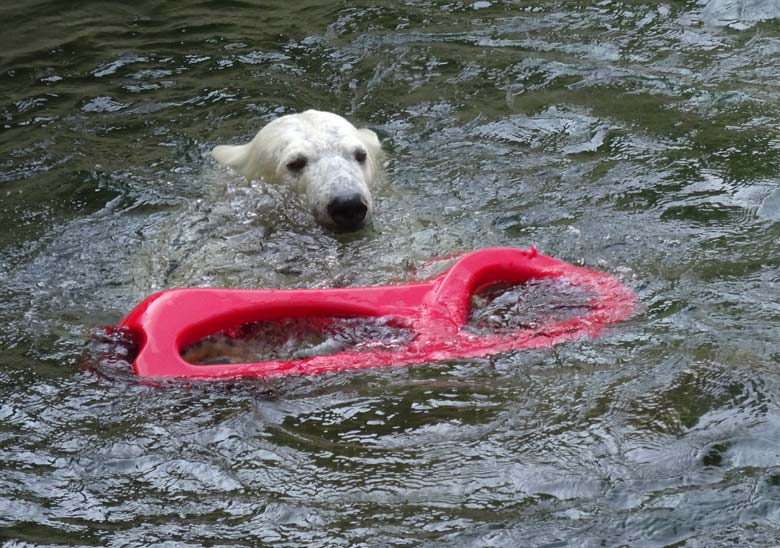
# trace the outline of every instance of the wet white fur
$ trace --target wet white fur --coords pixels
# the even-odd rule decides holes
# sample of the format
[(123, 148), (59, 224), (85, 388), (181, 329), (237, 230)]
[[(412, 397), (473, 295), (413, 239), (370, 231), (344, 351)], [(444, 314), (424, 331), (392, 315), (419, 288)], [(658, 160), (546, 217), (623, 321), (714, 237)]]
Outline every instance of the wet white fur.
[[(368, 219), (373, 211), (373, 202), (370, 189), (377, 174), (381, 145), (375, 133), (368, 129), (358, 129), (342, 117), (328, 112), (309, 110), (302, 113), (285, 115), (269, 123), (247, 144), (235, 146), (223, 145), (213, 148), (212, 155), (217, 161), (234, 169), (249, 179), (263, 179), (269, 182), (286, 184), (305, 195), (308, 204), (316, 219), (323, 224), (333, 224), (326, 209), (332, 198), (358, 193), (363, 197), (368, 207)], [(298, 173), (289, 169), (288, 164), (301, 157), (306, 158), (306, 166)], [(359, 149), (366, 153), (366, 160), (361, 164), (354, 155)]]

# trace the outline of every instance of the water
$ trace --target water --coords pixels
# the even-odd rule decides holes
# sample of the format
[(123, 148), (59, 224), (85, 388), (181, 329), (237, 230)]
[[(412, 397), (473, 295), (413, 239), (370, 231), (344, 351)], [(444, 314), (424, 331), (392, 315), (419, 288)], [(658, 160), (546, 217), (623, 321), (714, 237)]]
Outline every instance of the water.
[[(780, 373), (778, 282), (780, 278), (780, 130), (780, 8), (777, 3), (724, 0), (676, 2), (321, 2), (69, 3), (43, 0), (6, 3), (0, 7), (0, 464), (0, 536), (7, 546), (718, 546), (774, 546), (780, 534)], [(172, 286), (311, 287), (362, 285), (425, 277), (436, 268), (433, 258), (488, 245), (532, 246), (544, 253), (615, 274), (638, 292), (642, 310), (631, 320), (611, 328), (598, 339), (480, 359), (301, 378), (146, 386), (127, 375), (103, 375), (79, 367), (84, 341), (95, 325), (115, 323), (149, 292)], [(353, 236), (336, 236), (318, 228), (289, 191), (241, 181), (215, 166), (205, 153), (215, 144), (241, 142), (278, 114), (314, 107), (334, 111), (380, 132), (388, 155), (373, 228)]]
[(598, 296), (570, 282), (566, 278), (551, 277), (547, 278), (532, 279), (525, 283), (514, 285), (498, 284), (487, 288), (471, 297), (468, 321), (465, 327), (468, 331), (478, 335), (504, 334), (515, 333), (522, 330), (541, 330), (547, 324), (577, 317), (584, 317), (593, 311), (590, 304)]
[[(183, 349), (181, 354), (187, 362), (198, 365), (233, 363), (250, 363), (277, 360), (292, 360), (321, 355), (328, 355), (348, 351), (395, 351), (403, 349), (413, 338), (412, 330), (397, 325), (393, 317), (365, 318), (335, 317), (316, 317), (286, 318), (279, 320), (264, 320), (240, 325), (228, 330), (207, 336)], [(137, 348), (137, 344), (131, 335), (128, 345), (118, 345), (116, 356), (132, 362), (132, 356), (122, 350)], [(100, 358), (95, 365), (100, 368)]]

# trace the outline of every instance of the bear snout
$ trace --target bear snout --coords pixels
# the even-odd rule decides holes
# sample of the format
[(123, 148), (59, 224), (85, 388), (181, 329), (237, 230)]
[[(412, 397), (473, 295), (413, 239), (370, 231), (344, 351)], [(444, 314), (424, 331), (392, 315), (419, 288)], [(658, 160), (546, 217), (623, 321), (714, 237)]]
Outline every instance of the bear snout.
[(368, 205), (364, 197), (358, 193), (353, 194), (339, 195), (333, 198), (327, 205), (327, 212), (336, 228), (343, 231), (353, 231), (358, 229), (364, 224), (368, 210)]

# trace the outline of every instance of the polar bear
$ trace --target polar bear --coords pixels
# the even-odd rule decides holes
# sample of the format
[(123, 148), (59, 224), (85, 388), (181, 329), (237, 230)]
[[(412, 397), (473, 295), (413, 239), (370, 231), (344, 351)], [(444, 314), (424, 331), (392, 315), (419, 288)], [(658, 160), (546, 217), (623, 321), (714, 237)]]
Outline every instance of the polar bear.
[(338, 231), (354, 231), (363, 226), (372, 216), (373, 202), (370, 190), (378, 171), (381, 145), (376, 134), (368, 129), (358, 129), (342, 117), (332, 113), (312, 110), (286, 115), (269, 122), (248, 144), (234, 146), (222, 145), (213, 148), (212, 155), (218, 162), (234, 169), (249, 179), (261, 178), (269, 182), (286, 184), (303, 194), (314, 216), (321, 224)]

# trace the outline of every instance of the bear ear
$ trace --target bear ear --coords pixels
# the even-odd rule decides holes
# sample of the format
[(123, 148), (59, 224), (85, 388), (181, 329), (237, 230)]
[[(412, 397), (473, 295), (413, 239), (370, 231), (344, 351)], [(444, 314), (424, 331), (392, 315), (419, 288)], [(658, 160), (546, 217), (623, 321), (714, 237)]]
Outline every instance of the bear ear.
[(242, 172), (248, 160), (249, 154), (248, 145), (240, 145), (236, 146), (228, 145), (221, 145), (216, 147), (212, 150), (211, 155), (220, 163)]
[(381, 144), (377, 135), (374, 131), (366, 128), (358, 129), (358, 134), (360, 138), (363, 143), (369, 150), (374, 157), (381, 151)]

